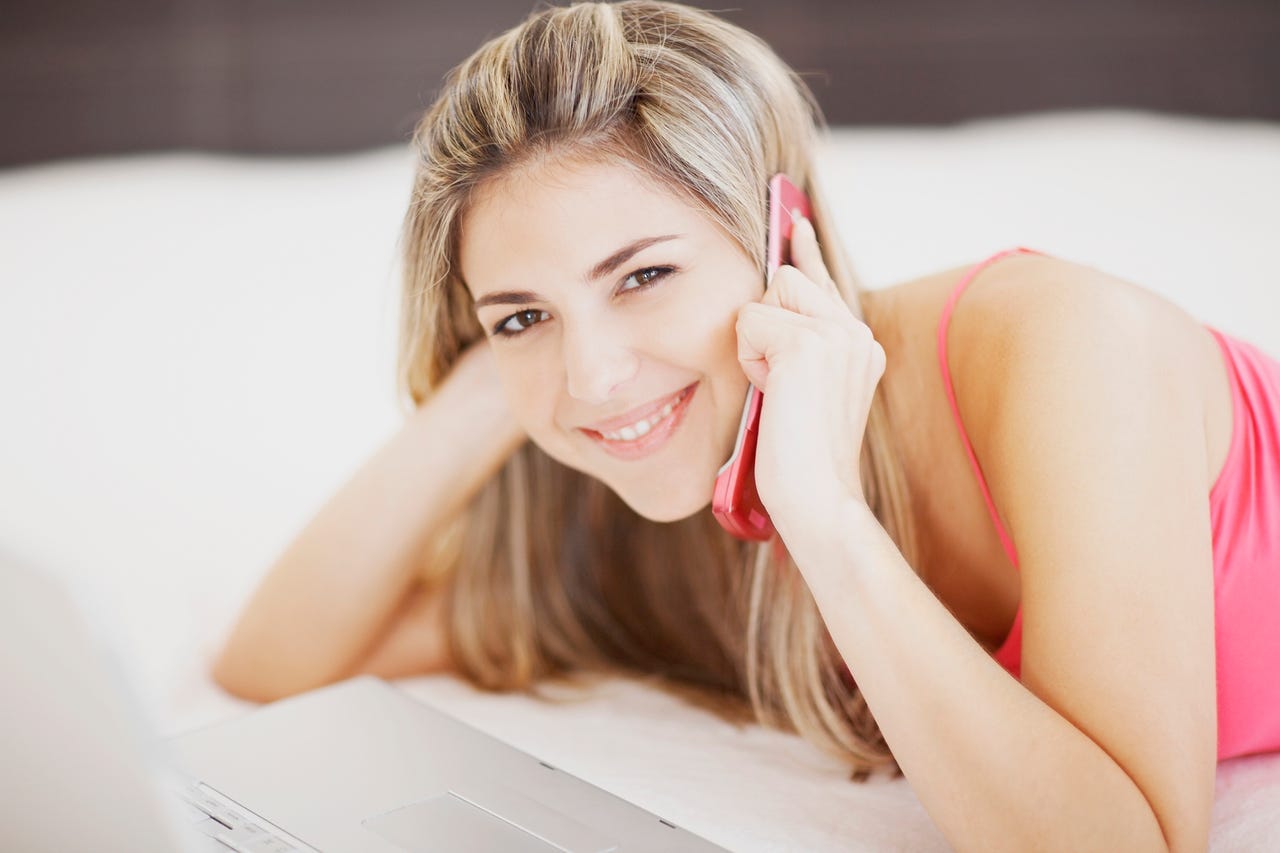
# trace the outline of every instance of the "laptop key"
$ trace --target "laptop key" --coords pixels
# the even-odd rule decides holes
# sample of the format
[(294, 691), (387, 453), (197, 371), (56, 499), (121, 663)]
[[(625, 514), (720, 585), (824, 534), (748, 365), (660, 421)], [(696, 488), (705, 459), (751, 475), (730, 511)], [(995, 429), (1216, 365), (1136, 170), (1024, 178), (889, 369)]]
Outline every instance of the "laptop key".
[(301, 850), (313, 850), (304, 844), (289, 839), (286, 833), (268, 822), (258, 823), (262, 819), (227, 801), (203, 783), (194, 783), (174, 787), (186, 806), (200, 815), (191, 815), (194, 824), (204, 834), (222, 845), (222, 850), (231, 849), (245, 853), (296, 853)]
[(208, 819), (207, 813), (185, 801), (179, 800), (178, 807), (189, 823), (194, 824), (199, 823)]
[(238, 849), (251, 842), (261, 840), (265, 835), (262, 829), (255, 824), (245, 823), (229, 831), (225, 830), (214, 835), (217, 839)]
[(205, 835), (212, 838), (216, 838), (219, 834), (227, 832), (226, 826), (220, 822), (206, 816), (205, 815), (203, 821), (191, 825)]

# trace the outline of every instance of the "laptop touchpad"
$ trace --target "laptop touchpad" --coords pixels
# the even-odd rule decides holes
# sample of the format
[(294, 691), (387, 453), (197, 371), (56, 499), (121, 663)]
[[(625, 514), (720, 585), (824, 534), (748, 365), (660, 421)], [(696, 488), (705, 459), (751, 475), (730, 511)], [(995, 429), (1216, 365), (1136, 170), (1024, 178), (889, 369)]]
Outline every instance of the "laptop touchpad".
[(441, 850), (463, 849), (480, 853), (556, 853), (558, 848), (544, 842), (514, 825), (450, 793), (445, 793), (363, 821), (363, 825), (389, 841), (413, 853), (430, 853)]

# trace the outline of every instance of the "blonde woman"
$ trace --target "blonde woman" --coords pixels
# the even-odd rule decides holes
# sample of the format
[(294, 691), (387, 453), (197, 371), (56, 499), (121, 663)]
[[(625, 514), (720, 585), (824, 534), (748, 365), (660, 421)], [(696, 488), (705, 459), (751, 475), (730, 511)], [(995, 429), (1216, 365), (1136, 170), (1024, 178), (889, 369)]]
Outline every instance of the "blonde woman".
[[(543, 8), (456, 67), (414, 134), (417, 165), (405, 227), (400, 379), (407, 398), (406, 424), (315, 517), (264, 578), (215, 665), (215, 678), (234, 694), (267, 701), (365, 671), (391, 677), (451, 669), (485, 689), (535, 691), (542, 680), (602, 672), (656, 673), (770, 725), (794, 730), (847, 761), (856, 779), (882, 768), (903, 772), (934, 820), (957, 849), (1205, 850), (1218, 759), (1280, 748), (1280, 437), (1280, 364), (1247, 343), (1219, 334), (1136, 284), (1025, 247), (876, 291), (858, 287), (813, 163), (824, 124), (808, 88), (761, 40), (708, 13), (658, 1)], [(765, 392), (755, 478), (780, 537), (772, 543), (738, 542), (718, 527), (708, 507), (717, 470), (730, 453), (749, 382)], [(813, 221), (797, 223), (791, 264), (764, 283), (766, 185), (780, 171), (809, 193)]]

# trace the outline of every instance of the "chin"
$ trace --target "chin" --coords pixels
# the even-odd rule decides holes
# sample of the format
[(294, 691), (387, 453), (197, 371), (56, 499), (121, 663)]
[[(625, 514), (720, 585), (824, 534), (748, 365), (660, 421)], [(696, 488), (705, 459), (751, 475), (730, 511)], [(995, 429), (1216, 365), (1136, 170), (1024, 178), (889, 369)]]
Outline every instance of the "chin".
[(695, 515), (711, 504), (713, 482), (704, 486), (688, 481), (678, 485), (655, 488), (650, 483), (647, 488), (619, 488), (614, 484), (606, 481), (606, 485), (634, 511), (648, 520), (659, 523), (668, 523), (683, 520)]
[(668, 523), (680, 521), (696, 515), (711, 503), (710, 497), (682, 505), (677, 505), (667, 500), (656, 506), (638, 505), (628, 500), (625, 495), (620, 495), (636, 513), (648, 520), (659, 523)]

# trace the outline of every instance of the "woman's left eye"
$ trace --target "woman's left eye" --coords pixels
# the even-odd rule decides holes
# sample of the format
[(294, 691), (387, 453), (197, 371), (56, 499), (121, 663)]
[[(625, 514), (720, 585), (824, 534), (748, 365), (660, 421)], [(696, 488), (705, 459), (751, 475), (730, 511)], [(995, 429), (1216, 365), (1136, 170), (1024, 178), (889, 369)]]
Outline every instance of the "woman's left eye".
[(622, 289), (626, 292), (644, 289), (675, 270), (670, 267), (653, 267), (642, 269), (632, 273), (624, 280), (624, 284), (634, 279), (638, 282), (637, 286)]

